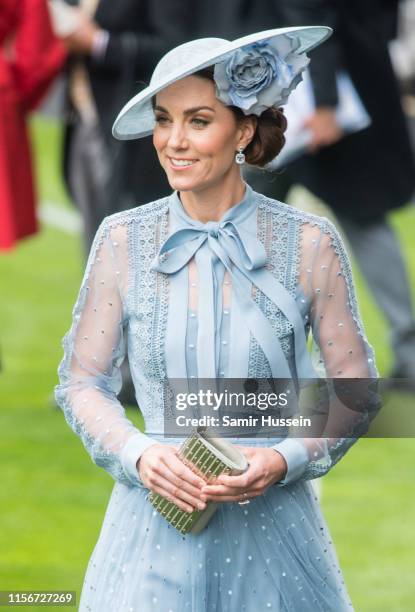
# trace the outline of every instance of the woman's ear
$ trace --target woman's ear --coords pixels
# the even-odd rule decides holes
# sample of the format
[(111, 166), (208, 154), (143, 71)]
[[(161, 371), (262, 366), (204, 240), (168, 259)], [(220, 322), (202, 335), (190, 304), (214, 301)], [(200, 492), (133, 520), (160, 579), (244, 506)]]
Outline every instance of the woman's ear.
[(250, 143), (253, 139), (256, 131), (257, 125), (257, 119), (254, 115), (250, 115), (241, 121), (240, 130), (240, 136), (238, 144), (238, 148), (242, 148), (245, 149)]

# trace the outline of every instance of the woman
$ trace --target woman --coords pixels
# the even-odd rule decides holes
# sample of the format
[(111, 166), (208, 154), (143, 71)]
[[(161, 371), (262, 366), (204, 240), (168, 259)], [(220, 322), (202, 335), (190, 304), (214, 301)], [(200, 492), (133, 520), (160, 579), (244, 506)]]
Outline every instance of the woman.
[(19, 240), (36, 232), (38, 228), (35, 211), (35, 195), (33, 181), (31, 155), (26, 122), (28, 113), (36, 107), (53, 79), (65, 63), (66, 55), (65, 47), (52, 33), (46, 0), (3, 0), (0, 4), (0, 252), (12, 249)]
[[(296, 211), (252, 191), (241, 179), (242, 162), (262, 165), (278, 154), (284, 142), (285, 119), (278, 107), (286, 102), (308, 62), (305, 52), (329, 36), (327, 27), (277, 29), (230, 42), (220, 39), (203, 39), (184, 44), (167, 54), (156, 67), (149, 87), (128, 102), (115, 122), (114, 133), (118, 138), (141, 137), (153, 132), (153, 144), (173, 190), (172, 196), (106, 218), (97, 233), (74, 314), (74, 322), (64, 341), (65, 351), (56, 396), (72, 429), (80, 436), (95, 463), (105, 468), (116, 480), (102, 530), (88, 567), (81, 599), (81, 610), (203, 610), (345, 610), (351, 607), (330, 537), (309, 480), (327, 472), (342, 456), (355, 439), (247, 438), (240, 445), (250, 464), (243, 476), (222, 477), (209, 486), (176, 457), (178, 439), (164, 438), (164, 413), (169, 404), (165, 379), (268, 378), (306, 378), (314, 375), (305, 341), (311, 326), (319, 353), (316, 361), (329, 377), (370, 377), (376, 373), (372, 354), (359, 319), (348, 260), (335, 229), (326, 219)], [(157, 513), (147, 499), (148, 490), (160, 493), (188, 512), (212, 500), (220, 502), (219, 509), (201, 534), (182, 536)], [(119, 367), (125, 352), (125, 338), (137, 397), (146, 422), (146, 434), (139, 432), (127, 418), (116, 397), (120, 387)]]

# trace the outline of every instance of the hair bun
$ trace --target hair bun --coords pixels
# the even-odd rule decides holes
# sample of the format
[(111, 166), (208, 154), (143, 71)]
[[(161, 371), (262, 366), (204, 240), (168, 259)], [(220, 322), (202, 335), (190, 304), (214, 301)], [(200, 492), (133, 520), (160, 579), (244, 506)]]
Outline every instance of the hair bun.
[(253, 139), (244, 151), (246, 162), (251, 165), (262, 167), (272, 161), (281, 151), (285, 143), (285, 138), (284, 133), (287, 128), (287, 121), (282, 108), (271, 107), (265, 110), (257, 119), (257, 127)]

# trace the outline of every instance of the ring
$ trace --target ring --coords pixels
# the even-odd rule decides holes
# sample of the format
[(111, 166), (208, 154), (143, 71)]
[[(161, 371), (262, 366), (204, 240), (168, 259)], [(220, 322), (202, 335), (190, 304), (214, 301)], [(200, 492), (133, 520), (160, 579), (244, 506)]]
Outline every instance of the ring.
[(245, 492), (244, 491), (243, 495), (245, 499), (242, 501), (238, 502), (239, 505), (243, 505), (251, 503), (250, 502), (250, 500), (248, 498), (248, 494)]

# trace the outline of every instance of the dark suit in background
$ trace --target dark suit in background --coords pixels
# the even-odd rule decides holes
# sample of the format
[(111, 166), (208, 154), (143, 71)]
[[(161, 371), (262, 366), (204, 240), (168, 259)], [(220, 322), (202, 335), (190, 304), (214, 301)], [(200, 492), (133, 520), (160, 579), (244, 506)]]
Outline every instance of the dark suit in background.
[[(105, 53), (99, 59), (84, 58), (99, 119), (89, 138), (87, 134), (80, 135), (80, 116), (72, 107), (65, 139), (65, 174), (71, 195), (80, 207), (84, 218), (85, 232), (85, 248), (87, 253), (100, 221), (108, 214), (154, 200), (172, 191), (160, 166), (150, 137), (134, 141), (116, 142), (111, 133), (112, 123), (124, 104), (135, 94), (148, 84), (153, 70), (160, 58), (171, 48), (187, 39), (187, 0), (172, 0), (168, 2), (161, 0), (100, 0), (94, 19), (100, 27), (110, 33)], [(89, 184), (81, 185), (82, 164), (90, 164), (92, 172)], [(100, 174), (109, 174), (106, 188), (98, 187), (101, 182)], [(90, 146), (90, 152), (86, 151), (85, 142), (96, 142)], [(77, 0), (69, 0), (68, 4), (77, 5)], [(96, 133), (98, 127), (100, 134)]]
[(415, 167), (407, 127), (402, 109), (397, 81), (393, 72), (386, 41), (383, 3), (378, 0), (284, 0), (269, 4), (276, 7), (276, 12), (283, 10), (286, 22), (300, 22), (306, 25), (316, 23), (331, 26), (334, 30), (333, 37), (312, 54), (311, 73), (317, 106), (334, 106), (337, 102), (337, 92), (335, 84), (335, 69), (342, 67), (346, 68), (372, 120), (370, 127), (312, 155), (306, 156), (293, 165), (289, 172), (295, 179), (332, 207), (334, 211), (359, 222), (375, 222), (387, 211), (407, 203), (415, 191)]

